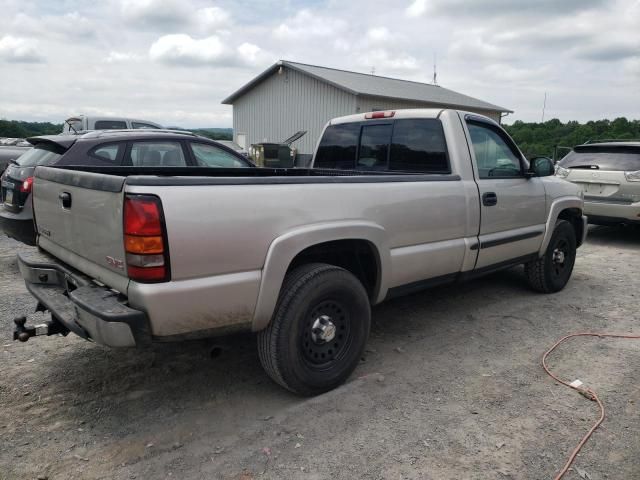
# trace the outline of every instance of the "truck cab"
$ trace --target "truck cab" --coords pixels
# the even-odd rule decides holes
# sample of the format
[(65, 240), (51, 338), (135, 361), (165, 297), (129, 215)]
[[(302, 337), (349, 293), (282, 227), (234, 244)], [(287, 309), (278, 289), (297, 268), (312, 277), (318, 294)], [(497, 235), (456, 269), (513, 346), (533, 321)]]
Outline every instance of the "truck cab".
[(135, 119), (126, 117), (102, 116), (94, 116), (78, 115), (66, 119), (63, 124), (63, 134), (76, 134), (79, 132), (90, 130), (114, 130), (137, 129), (159, 129), (164, 128), (159, 124), (146, 120)]

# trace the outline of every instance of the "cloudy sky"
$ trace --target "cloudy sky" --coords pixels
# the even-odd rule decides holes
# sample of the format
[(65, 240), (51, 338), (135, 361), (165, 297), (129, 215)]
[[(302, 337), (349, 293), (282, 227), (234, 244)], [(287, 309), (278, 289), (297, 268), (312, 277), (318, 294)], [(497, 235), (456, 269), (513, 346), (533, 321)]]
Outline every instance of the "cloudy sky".
[(621, 116), (640, 119), (640, 0), (382, 0), (104, 0), (97, 2), (73, 0), (0, 0), (0, 118), (60, 122), (72, 113), (128, 115), (183, 127), (231, 126), (232, 108), (219, 102), (279, 58), (364, 72), (427, 82), (431, 81), (434, 54), (437, 58), (438, 84), (516, 111), (508, 120), (539, 121), (545, 91), (548, 95), (546, 117), (580, 121)]

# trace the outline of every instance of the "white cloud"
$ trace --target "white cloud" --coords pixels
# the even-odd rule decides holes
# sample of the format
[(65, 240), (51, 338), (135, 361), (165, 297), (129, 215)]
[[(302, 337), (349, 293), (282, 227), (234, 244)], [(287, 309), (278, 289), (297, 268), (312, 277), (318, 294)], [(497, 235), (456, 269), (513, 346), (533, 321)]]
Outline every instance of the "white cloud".
[(515, 67), (508, 64), (498, 63), (485, 66), (482, 70), (487, 76), (495, 81), (515, 83), (518, 82), (525, 81), (529, 84), (540, 83), (544, 83), (544, 80), (551, 69), (551, 66), (547, 65), (532, 68), (522, 67)]
[(457, 60), (477, 63), (500, 61), (511, 61), (519, 57), (520, 53), (517, 42), (508, 41), (498, 41), (488, 32), (483, 29), (472, 29), (457, 32), (456, 38), (450, 45), (447, 52), (451, 58)]
[(388, 51), (381, 48), (370, 50), (358, 57), (358, 64), (364, 67), (374, 67), (378, 73), (384, 75), (385, 70), (400, 71), (416, 71), (421, 68), (420, 63), (415, 57), (407, 54), (392, 54)]
[(0, 58), (8, 62), (19, 63), (41, 63), (45, 61), (43, 56), (39, 51), (37, 41), (28, 38), (16, 37), (9, 35), (5, 35), (0, 40)]
[(298, 39), (302, 42), (305, 37), (332, 37), (336, 36), (347, 29), (347, 22), (343, 19), (334, 17), (324, 16), (307, 9), (303, 9), (294, 16), (279, 24), (273, 32), (275, 37), (281, 39)]
[(262, 56), (263, 52), (261, 48), (254, 44), (248, 43), (246, 42), (237, 47), (238, 58), (241, 63), (249, 64), (257, 64), (262, 60)]
[(32, 16), (26, 14), (22, 12), (16, 14), (11, 22), (11, 28), (22, 35), (37, 36), (52, 36), (62, 39), (87, 39), (95, 36), (97, 30), (93, 22), (75, 10), (64, 14), (56, 15)]
[(388, 43), (392, 41), (393, 37), (391, 33), (387, 27), (375, 27), (369, 29), (366, 34), (367, 38), (370, 43)]
[(268, 56), (261, 48), (254, 44), (245, 42), (235, 48), (225, 45), (218, 36), (213, 35), (202, 39), (197, 39), (185, 34), (174, 34), (161, 37), (152, 44), (149, 50), (151, 60), (162, 63), (189, 66), (246, 66), (263, 64)]
[(120, 0), (120, 12), (125, 21), (131, 25), (141, 25), (149, 29), (165, 31), (172, 29), (184, 31), (196, 31), (203, 34), (212, 34), (223, 28), (228, 28), (232, 21), (230, 13), (226, 10), (217, 6), (198, 8), (189, 0)]
[(406, 10), (406, 14), (411, 17), (418, 17), (427, 13), (443, 15), (456, 19), (464, 16), (473, 18), (477, 23), (480, 18), (503, 18), (507, 16), (521, 17), (525, 15), (529, 17), (545, 17), (549, 18), (559, 14), (567, 14), (605, 6), (610, 2), (606, 0), (538, 0), (534, 1), (528, 0), (486, 0), (480, 1), (458, 0), (414, 0)]
[(420, 17), (426, 12), (427, 8), (427, 0), (413, 0), (413, 1), (406, 10), (406, 14), (410, 17)]
[(172, 34), (161, 37), (152, 44), (149, 51), (150, 58), (155, 61), (177, 64), (192, 65), (213, 64), (227, 57), (228, 51), (217, 36), (212, 36), (198, 40), (186, 34)]
[(111, 51), (105, 60), (108, 63), (128, 62), (141, 60), (143, 57), (138, 54), (130, 52), (125, 52)]
[[(537, 120), (544, 92), (549, 92), (548, 111), (562, 119), (592, 120), (606, 115), (638, 117), (640, 73), (640, 34), (637, 24), (640, 7), (639, 0), (488, 0), (480, 2), (457, 0), (403, 0), (395, 10), (384, 0), (271, 0), (109, 0), (89, 3), (72, 0), (57, 2), (54, 10), (46, 0), (4, 1), (0, 41), (0, 64), (4, 64), (0, 89), (4, 117), (60, 121), (71, 113), (98, 111), (147, 118), (166, 125), (201, 126), (230, 126), (232, 109), (218, 102), (280, 58), (368, 73), (374, 66), (378, 75), (426, 81), (431, 77), (433, 53), (437, 54), (440, 85), (517, 111), (510, 119)], [(46, 75), (33, 73), (42, 68), (26, 63), (47, 61)]]
[(220, 28), (224, 27), (224, 28), (228, 27), (231, 20), (231, 17), (229, 13), (221, 8), (213, 6), (215, 7), (201, 8), (196, 13), (196, 20), (204, 32), (212, 32)]
[(133, 24), (135, 23), (164, 28), (169, 26), (180, 25), (186, 23), (190, 20), (192, 11), (188, 2), (179, 0), (121, 0), (120, 5), (120, 11), (124, 19), (128, 22)]

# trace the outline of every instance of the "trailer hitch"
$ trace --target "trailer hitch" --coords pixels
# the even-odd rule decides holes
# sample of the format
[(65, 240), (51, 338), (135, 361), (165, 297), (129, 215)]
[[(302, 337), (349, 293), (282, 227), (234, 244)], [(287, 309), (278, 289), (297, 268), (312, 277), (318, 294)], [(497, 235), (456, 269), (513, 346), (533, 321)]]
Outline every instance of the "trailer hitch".
[(68, 329), (59, 322), (54, 319), (48, 320), (43, 323), (35, 325), (26, 325), (27, 317), (21, 316), (14, 319), (15, 328), (13, 334), (13, 339), (23, 342), (27, 342), (32, 337), (37, 336), (48, 335), (46, 336), (54, 335), (59, 333), (65, 335), (68, 333)]

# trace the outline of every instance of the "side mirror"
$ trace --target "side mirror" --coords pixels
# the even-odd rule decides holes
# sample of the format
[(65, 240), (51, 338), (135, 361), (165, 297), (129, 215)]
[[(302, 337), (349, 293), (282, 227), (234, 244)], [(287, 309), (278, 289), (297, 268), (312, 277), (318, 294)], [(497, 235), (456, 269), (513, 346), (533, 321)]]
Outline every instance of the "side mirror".
[(554, 174), (555, 170), (554, 163), (550, 158), (546, 157), (536, 157), (532, 159), (531, 158), (530, 171), (533, 176), (541, 177), (550, 176)]

